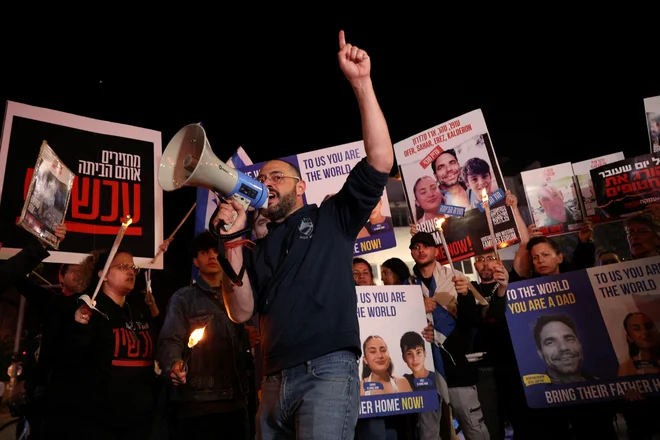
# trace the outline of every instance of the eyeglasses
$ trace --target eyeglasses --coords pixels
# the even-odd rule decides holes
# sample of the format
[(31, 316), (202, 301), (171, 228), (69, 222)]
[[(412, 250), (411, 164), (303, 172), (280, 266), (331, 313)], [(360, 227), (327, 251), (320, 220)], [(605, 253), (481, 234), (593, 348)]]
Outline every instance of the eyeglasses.
[(126, 263), (121, 263), (121, 264), (110, 266), (110, 268), (116, 267), (123, 271), (129, 271), (129, 270), (133, 271), (135, 275), (139, 274), (140, 270), (141, 269), (137, 266), (133, 264), (133, 265)]
[(654, 232), (652, 229), (646, 228), (639, 228), (637, 229), (626, 229), (625, 231), (626, 235), (630, 237), (631, 236), (635, 234), (646, 234)]
[(497, 261), (497, 258), (494, 256), (482, 257), (484, 256), (477, 256), (479, 257), (475, 257), (475, 262), (482, 262), (489, 261), (489, 262), (493, 261)]
[(285, 175), (280, 172), (274, 172), (268, 175), (260, 174), (256, 180), (263, 184), (270, 180), (273, 184), (277, 185), (281, 182), (283, 178), (291, 178), (300, 181), (300, 178), (296, 176), (291, 176)]

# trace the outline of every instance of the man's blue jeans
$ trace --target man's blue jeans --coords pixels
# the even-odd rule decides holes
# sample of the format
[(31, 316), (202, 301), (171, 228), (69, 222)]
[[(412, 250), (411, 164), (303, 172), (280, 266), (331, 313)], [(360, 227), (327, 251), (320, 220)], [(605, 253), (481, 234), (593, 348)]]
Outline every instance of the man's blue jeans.
[(358, 360), (355, 354), (349, 351), (338, 351), (320, 357), (265, 378), (262, 384), (262, 396), (257, 417), (257, 440), (293, 439), (336, 440), (353, 439), (359, 411), (359, 391)]

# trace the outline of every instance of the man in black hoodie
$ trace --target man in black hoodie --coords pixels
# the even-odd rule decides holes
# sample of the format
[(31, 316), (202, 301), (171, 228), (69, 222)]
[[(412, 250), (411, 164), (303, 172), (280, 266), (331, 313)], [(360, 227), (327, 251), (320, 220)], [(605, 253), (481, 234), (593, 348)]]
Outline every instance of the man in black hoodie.
[[(393, 149), (385, 119), (378, 104), (370, 77), (370, 60), (365, 51), (346, 43), (341, 30), (339, 58), (340, 67), (352, 86), (360, 109), (366, 155), (353, 168), (341, 190), (320, 205), (304, 205), (303, 196), (306, 186), (298, 169), (291, 164), (277, 160), (269, 162), (261, 169), (259, 178), (269, 189), (268, 207), (261, 212), (272, 221), (268, 225), (269, 233), (251, 249), (245, 248), (238, 241), (225, 243), (227, 256), (237, 274), (245, 263), (246, 273), (241, 286), (234, 285), (225, 275), (223, 295), (231, 320), (243, 323), (259, 312), (264, 379), (257, 423), (261, 439), (282, 438), (353, 438), (359, 407), (358, 359), (361, 353), (355, 286), (352, 271), (354, 241), (381, 197), (394, 161)], [(234, 233), (243, 229), (246, 222), (245, 211), (237, 204), (223, 204), (216, 219), (228, 224), (235, 222), (231, 229), (221, 233)]]

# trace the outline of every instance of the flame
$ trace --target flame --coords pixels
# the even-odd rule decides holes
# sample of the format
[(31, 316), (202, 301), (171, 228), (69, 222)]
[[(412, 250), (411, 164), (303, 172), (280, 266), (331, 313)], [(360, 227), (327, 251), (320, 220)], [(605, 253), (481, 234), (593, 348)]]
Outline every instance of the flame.
[(499, 244), (498, 245), (499, 248), (504, 248), (508, 247), (508, 244), (504, 242), (503, 242)]
[(133, 221), (130, 215), (126, 215), (124, 222), (122, 224), (123, 226), (128, 227), (132, 222)]
[(482, 188), (481, 196), (482, 198), (482, 202), (487, 202), (488, 200), (488, 194), (485, 188)]
[(435, 225), (437, 229), (442, 230), (442, 225), (445, 221), (447, 219), (443, 218), (436, 218), (435, 221)]
[(203, 337), (205, 328), (204, 327), (196, 329), (192, 332), (189, 338), (188, 347), (191, 348), (197, 344)]

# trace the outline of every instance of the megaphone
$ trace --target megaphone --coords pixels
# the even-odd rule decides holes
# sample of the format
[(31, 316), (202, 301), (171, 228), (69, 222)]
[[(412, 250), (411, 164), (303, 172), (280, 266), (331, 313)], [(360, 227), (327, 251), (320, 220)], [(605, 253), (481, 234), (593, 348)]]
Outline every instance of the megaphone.
[[(258, 209), (267, 207), (269, 191), (265, 185), (237, 170), (231, 167), (215, 156), (206, 136), (204, 128), (199, 124), (189, 124), (178, 131), (166, 147), (160, 162), (158, 174), (158, 181), (162, 189), (166, 191), (173, 191), (185, 186), (193, 186), (202, 187), (214, 192), (222, 199), (232, 199), (236, 201), (247, 210), (251, 208)], [(233, 222), (223, 226), (227, 231), (232, 226)]]

